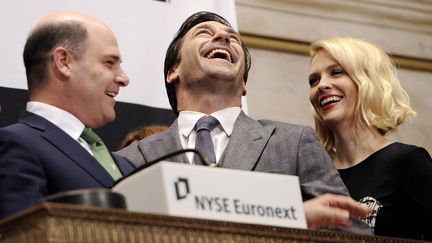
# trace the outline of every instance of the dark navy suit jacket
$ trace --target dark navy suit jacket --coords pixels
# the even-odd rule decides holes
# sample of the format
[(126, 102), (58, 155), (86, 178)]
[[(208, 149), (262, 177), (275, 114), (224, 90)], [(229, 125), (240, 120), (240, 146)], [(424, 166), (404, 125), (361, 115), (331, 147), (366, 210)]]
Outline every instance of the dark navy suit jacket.
[[(59, 128), (47, 120), (35, 114), (28, 112), (23, 112), (18, 123), (0, 129), (0, 219), (28, 207), (48, 195), (64, 191), (88, 188), (108, 188), (113, 185), (115, 181), (93, 156), (71, 137)], [(122, 173), (126, 175), (135, 168), (126, 158), (116, 155), (112, 155)]]

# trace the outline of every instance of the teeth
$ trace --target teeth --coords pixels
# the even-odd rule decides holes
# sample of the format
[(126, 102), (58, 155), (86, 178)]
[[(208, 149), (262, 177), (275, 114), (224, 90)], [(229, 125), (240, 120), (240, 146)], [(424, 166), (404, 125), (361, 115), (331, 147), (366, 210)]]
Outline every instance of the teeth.
[(205, 57), (210, 59), (212, 58), (216, 55), (214, 54), (221, 53), (226, 57), (229, 62), (232, 62), (231, 56), (229, 52), (225, 50), (221, 49), (215, 49), (213, 50)]
[(326, 98), (321, 101), (320, 103), (321, 107), (322, 107), (331, 102), (339, 101), (343, 98), (336, 96), (333, 96)]
[(109, 96), (114, 98), (116, 95), (116, 93), (114, 92), (108, 91), (104, 93)]

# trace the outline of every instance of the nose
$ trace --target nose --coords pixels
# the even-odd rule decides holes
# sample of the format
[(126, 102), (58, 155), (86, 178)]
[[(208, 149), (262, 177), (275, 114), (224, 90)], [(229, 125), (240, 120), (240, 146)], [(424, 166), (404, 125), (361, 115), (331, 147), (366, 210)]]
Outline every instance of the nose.
[(331, 87), (331, 83), (329, 78), (327, 77), (321, 77), (320, 82), (319, 80), (318, 86), (317, 86), (319, 90), (321, 90), (330, 89)]
[(116, 77), (116, 83), (117, 83), (122, 87), (126, 87), (129, 83), (129, 78), (127, 74), (120, 68), (120, 70)]
[(218, 42), (223, 42), (225, 44), (230, 44), (230, 35), (226, 30), (220, 29), (214, 34), (213, 41)]

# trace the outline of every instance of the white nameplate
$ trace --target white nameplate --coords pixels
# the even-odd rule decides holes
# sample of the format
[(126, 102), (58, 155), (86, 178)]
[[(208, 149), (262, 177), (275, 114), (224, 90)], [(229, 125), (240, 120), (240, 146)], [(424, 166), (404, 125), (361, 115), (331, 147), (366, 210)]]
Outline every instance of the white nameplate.
[(237, 222), (243, 223), (267, 225), (307, 229), (298, 177), (276, 174), (200, 166), (168, 162), (161, 162), (156, 164), (130, 176), (116, 185), (112, 190), (123, 194), (126, 198), (128, 210), (175, 216)]

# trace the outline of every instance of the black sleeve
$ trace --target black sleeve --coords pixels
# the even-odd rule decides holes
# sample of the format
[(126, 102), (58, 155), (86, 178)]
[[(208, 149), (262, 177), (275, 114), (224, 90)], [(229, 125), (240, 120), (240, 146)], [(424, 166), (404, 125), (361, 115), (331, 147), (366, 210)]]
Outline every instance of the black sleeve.
[(421, 230), (424, 239), (432, 239), (432, 159), (426, 150), (422, 148), (413, 146), (414, 148), (409, 151), (404, 158), (399, 161), (397, 170), (401, 179), (399, 185), (403, 192), (410, 199), (406, 201), (412, 205), (407, 205), (407, 210), (411, 209), (414, 211), (410, 212), (417, 220), (412, 224), (418, 224), (419, 230)]

